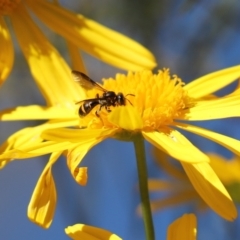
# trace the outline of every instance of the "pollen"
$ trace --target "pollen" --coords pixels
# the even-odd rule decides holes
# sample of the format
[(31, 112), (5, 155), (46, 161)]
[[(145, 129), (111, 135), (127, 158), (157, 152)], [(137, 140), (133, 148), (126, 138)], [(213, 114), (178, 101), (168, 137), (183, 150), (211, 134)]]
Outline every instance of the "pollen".
[(17, 6), (21, 1), (22, 0), (0, 0), (0, 15), (7, 15), (11, 13)]
[[(160, 129), (172, 124), (174, 120), (180, 118), (182, 115), (184, 110), (188, 108), (190, 101), (186, 91), (183, 89), (184, 84), (180, 78), (175, 75), (171, 76), (168, 69), (164, 69), (155, 74), (148, 70), (134, 73), (130, 72), (126, 75), (122, 74), (117, 74), (115, 79), (112, 78), (104, 80), (103, 88), (109, 91), (113, 91), (116, 93), (122, 92), (126, 100), (126, 106), (132, 105), (142, 120), (143, 124), (143, 129), (147, 131), (156, 130)], [(101, 119), (92, 119), (91, 124), (99, 124), (101, 121), (105, 126), (110, 127), (107, 121), (107, 113), (104, 111), (100, 113)], [(115, 106), (110, 109), (113, 111)]]

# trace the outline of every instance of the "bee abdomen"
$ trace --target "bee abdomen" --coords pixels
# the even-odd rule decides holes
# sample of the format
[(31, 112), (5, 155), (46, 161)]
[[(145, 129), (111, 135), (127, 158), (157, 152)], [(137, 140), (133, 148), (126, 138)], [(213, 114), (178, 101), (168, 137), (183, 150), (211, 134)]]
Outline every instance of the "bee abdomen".
[(96, 100), (91, 100), (91, 101), (83, 103), (80, 107), (79, 110), (79, 116), (83, 117), (90, 113), (93, 108), (99, 104), (100, 103)]

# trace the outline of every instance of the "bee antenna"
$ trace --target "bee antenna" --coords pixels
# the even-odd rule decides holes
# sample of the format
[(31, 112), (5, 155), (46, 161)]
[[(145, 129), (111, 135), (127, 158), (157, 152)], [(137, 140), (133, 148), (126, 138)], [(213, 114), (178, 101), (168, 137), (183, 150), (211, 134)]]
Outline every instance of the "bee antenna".
[(136, 96), (133, 94), (128, 94), (126, 95), (125, 95), (125, 99), (133, 106), (133, 105), (130, 101), (130, 100), (126, 98), (126, 96)]

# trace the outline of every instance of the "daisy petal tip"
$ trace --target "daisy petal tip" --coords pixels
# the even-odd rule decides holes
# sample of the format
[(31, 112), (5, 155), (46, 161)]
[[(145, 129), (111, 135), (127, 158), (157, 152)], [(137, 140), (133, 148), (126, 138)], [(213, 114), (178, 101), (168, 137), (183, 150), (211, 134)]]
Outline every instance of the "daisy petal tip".
[(99, 228), (83, 224), (74, 224), (76, 225), (66, 227), (65, 229), (65, 233), (71, 238), (75, 240), (85, 239), (94, 240), (120, 240), (122, 239), (115, 234), (108, 231), (104, 229)]
[(78, 169), (75, 169), (74, 177), (75, 177), (76, 182), (78, 182), (81, 186), (85, 186), (87, 185), (88, 177), (88, 172), (87, 174), (88, 168), (86, 167), (82, 167)]
[(29, 214), (28, 215), (28, 219), (35, 224), (45, 229), (48, 229), (51, 225), (52, 221), (47, 222), (43, 220), (37, 219), (33, 217)]
[(229, 216), (225, 218), (227, 220), (231, 222), (235, 221), (238, 216), (238, 212), (236, 207), (235, 206), (233, 202), (232, 201), (232, 206), (230, 210), (229, 208)]
[(181, 239), (190, 240), (196, 240), (197, 232), (197, 223), (196, 216), (193, 214), (184, 214), (183, 216), (175, 220), (168, 228), (167, 240), (174, 240), (179, 238), (180, 235), (181, 237)]

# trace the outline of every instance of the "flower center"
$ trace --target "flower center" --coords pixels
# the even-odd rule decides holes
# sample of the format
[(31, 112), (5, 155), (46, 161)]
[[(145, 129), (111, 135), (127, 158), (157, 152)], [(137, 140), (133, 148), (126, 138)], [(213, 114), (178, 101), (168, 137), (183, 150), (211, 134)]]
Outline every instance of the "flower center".
[[(171, 125), (174, 120), (182, 115), (182, 110), (186, 109), (190, 104), (190, 100), (186, 92), (183, 87), (184, 83), (175, 75), (171, 77), (167, 68), (158, 72), (158, 74), (154, 74), (150, 71), (145, 71), (134, 73), (127, 73), (129, 75), (117, 74), (116, 79), (112, 79), (104, 80), (103, 88), (116, 93), (122, 93), (126, 100), (125, 102), (126, 106), (131, 106), (131, 103), (139, 115), (143, 122), (142, 127), (145, 131), (152, 130), (156, 130), (168, 125)], [(104, 124), (105, 128), (111, 125), (107, 119), (108, 113), (102, 106), (99, 119), (95, 115), (91, 122), (92, 127), (98, 127), (94, 124)], [(113, 106), (109, 108), (113, 111), (116, 106)], [(95, 114), (94, 109), (90, 114)], [(90, 97), (93, 97), (95, 93)]]
[(0, 15), (7, 15), (11, 13), (17, 6), (20, 2), (22, 0), (0, 0)]

